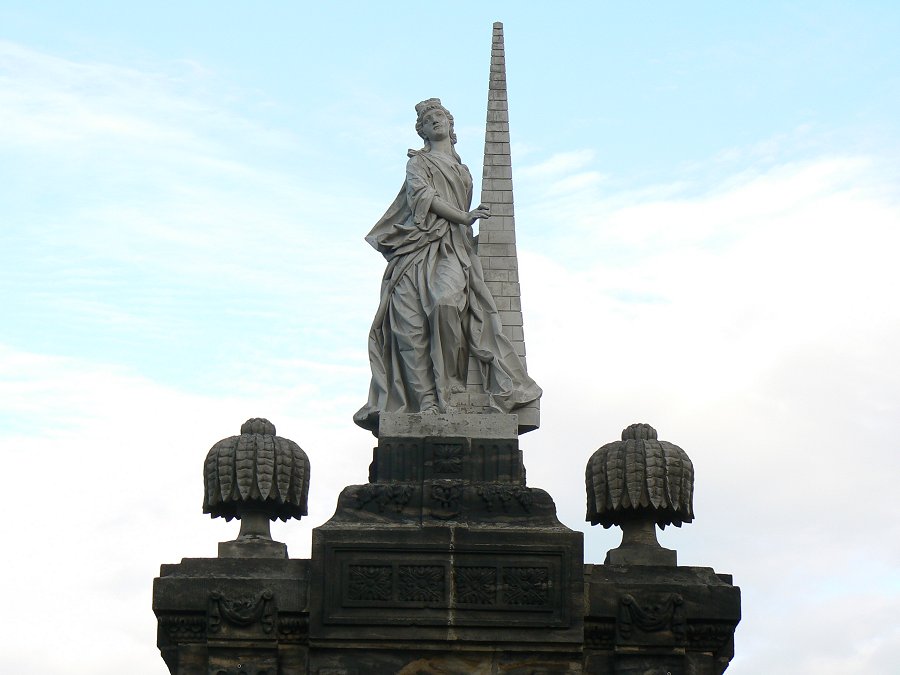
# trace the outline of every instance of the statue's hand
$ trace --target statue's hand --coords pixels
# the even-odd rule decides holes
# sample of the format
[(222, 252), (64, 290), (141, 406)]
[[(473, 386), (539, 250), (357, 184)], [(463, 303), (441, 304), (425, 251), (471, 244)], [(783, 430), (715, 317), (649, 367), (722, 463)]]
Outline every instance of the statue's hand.
[(490, 218), (490, 206), (483, 204), (479, 204), (476, 208), (466, 214), (470, 220), (470, 224), (474, 223), (478, 219), (486, 219)]

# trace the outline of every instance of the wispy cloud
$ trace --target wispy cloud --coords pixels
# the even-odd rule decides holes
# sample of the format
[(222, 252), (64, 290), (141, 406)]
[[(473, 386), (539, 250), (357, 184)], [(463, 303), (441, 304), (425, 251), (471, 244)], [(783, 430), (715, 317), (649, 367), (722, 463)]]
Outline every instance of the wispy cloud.
[[(751, 636), (754, 667), (776, 672), (883, 672), (888, 654), (900, 647), (896, 631), (877, 631), (866, 645), (838, 640), (825, 661), (799, 656), (787, 666), (774, 643), (762, 643), (771, 609), (783, 605), (794, 627), (783, 629), (803, 645), (817, 642), (794, 618), (807, 615), (822, 632), (838, 635), (845, 624), (838, 614), (821, 614), (828, 603), (853, 603), (844, 579), (854, 576), (864, 555), (867, 573), (879, 579), (886, 614), (900, 608), (895, 570), (900, 558), (900, 532), (891, 488), (900, 460), (886, 439), (900, 435), (900, 373), (893, 355), (900, 336), (900, 310), (893, 299), (900, 277), (894, 254), (900, 247), (900, 197), (883, 162), (860, 156), (827, 156), (724, 176), (701, 191), (647, 190), (632, 200), (580, 200), (571, 205), (573, 227), (552, 232), (563, 241), (538, 253), (519, 240), (529, 368), (544, 388), (542, 432), (525, 439), (530, 476), (541, 476), (570, 524), (582, 518), (583, 501), (566, 496), (579, 479), (575, 471), (597, 446), (616, 438), (619, 430), (635, 420), (653, 423), (664, 439), (683, 445), (697, 467), (697, 523), (663, 535), (685, 564), (712, 564), (746, 586), (744, 619), (737, 636)], [(587, 553), (595, 560), (616, 543), (616, 534), (591, 531), (586, 534)], [(573, 469), (560, 470), (561, 447), (570, 449)], [(581, 251), (587, 254), (574, 265), (565, 264)], [(835, 587), (842, 600), (828, 599)]]
[(573, 151), (558, 153), (536, 164), (526, 165), (516, 170), (516, 175), (531, 179), (553, 179), (565, 174), (569, 174), (580, 170), (593, 161), (595, 156), (594, 150), (588, 149), (582, 149)]
[[(315, 353), (307, 326), (325, 322), (329, 307), (345, 307), (339, 321), (357, 322), (364, 332), (371, 300), (348, 290), (360, 286), (359, 280), (380, 275), (381, 259), (362, 243), (362, 236), (384, 207), (352, 192), (320, 190), (319, 183), (331, 181), (328, 170), (298, 161), (306, 150), (289, 134), (233, 111), (228, 97), (205, 80), (210, 73), (194, 68), (175, 76), (166, 72), (147, 72), (100, 63), (82, 63), (44, 54), (7, 42), (0, 42), (0, 148), (17, 167), (0, 186), (0, 201), (4, 202), (3, 292), (7, 309), (20, 317), (3, 328), (8, 339), (27, 345), (27, 331), (41, 325), (45, 344), (69, 354), (80, 345), (102, 342), (111, 331), (143, 349), (172, 343), (158, 333), (208, 335), (203, 323), (214, 308), (223, 307), (233, 323), (246, 326), (263, 314), (276, 319), (284, 334), (300, 334), (307, 343), (293, 344), (303, 354)], [(218, 348), (233, 353), (247, 348), (234, 342), (241, 330), (218, 330)], [(336, 260), (347, 266), (337, 285), (332, 278)]]

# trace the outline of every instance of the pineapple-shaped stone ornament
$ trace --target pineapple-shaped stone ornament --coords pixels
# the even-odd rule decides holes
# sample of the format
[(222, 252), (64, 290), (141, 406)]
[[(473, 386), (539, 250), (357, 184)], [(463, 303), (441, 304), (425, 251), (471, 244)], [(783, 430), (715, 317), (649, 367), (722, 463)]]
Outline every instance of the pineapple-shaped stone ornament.
[(656, 430), (648, 424), (632, 424), (622, 432), (621, 440), (604, 445), (592, 455), (586, 467), (587, 519), (593, 525), (601, 524), (605, 529), (617, 524), (622, 528), (623, 536), (621, 546), (608, 552), (606, 562), (612, 564), (676, 565), (676, 552), (659, 546), (655, 528), (672, 524), (678, 527), (693, 520), (693, 466), (687, 454), (678, 446), (658, 439)]
[(240, 435), (221, 440), (210, 449), (204, 465), (204, 496), (203, 511), (212, 517), (237, 518), (242, 522), (237, 540), (219, 543), (219, 557), (287, 557), (286, 545), (271, 540), (270, 521), (279, 518), (284, 521), (306, 515), (309, 484), (309, 463), (306, 453), (293, 441), (275, 435), (275, 426), (264, 418), (251, 418), (242, 425)]

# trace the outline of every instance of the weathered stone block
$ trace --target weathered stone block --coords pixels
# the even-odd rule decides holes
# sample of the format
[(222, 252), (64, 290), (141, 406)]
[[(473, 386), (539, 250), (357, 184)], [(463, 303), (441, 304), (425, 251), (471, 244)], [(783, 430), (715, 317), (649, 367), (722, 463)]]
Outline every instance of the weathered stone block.
[(503, 330), (504, 334), (513, 342), (518, 341), (524, 341), (524, 334), (523, 329), (521, 325), (504, 325)]
[(523, 322), (521, 312), (501, 311), (500, 313), (501, 319), (504, 325), (521, 326)]
[(514, 231), (509, 231), (500, 230), (491, 233), (491, 238), (490, 243), (505, 243), (514, 244), (516, 239)]
[(517, 438), (517, 422), (514, 415), (501, 415), (413, 414), (391, 413), (382, 413), (379, 429), (379, 438), (407, 438), (414, 439), (438, 436), (478, 438)]
[[(496, 282), (486, 281), (486, 285), (490, 292), (494, 295), (500, 295), (502, 290), (502, 282)], [(492, 266), (495, 261), (492, 261)]]
[[(512, 215), (506, 214), (492, 214), (491, 218), (482, 222), (480, 229), (484, 231), (489, 231), (496, 232), (505, 231), (514, 225), (514, 219)], [(506, 205), (491, 204), (493, 213), (496, 209), (507, 210)]]
[(479, 240), (478, 252), (480, 256), (499, 257), (515, 256), (516, 252), (515, 245), (507, 243), (501, 243), (497, 244), (493, 243), (483, 243)]
[(514, 257), (493, 257), (491, 260), (491, 267), (495, 269), (505, 269), (510, 270), (517, 269), (517, 259)]
[(511, 166), (495, 166), (487, 165), (483, 172), (483, 178), (511, 178), (512, 176)]
[(492, 178), (490, 179), (484, 179), (482, 183), (482, 189), (490, 191), (511, 191), (513, 188), (511, 178)]
[(492, 203), (492, 219), (494, 215), (499, 216), (507, 216), (512, 217), (514, 214), (514, 208), (512, 202), (506, 202), (502, 203)]

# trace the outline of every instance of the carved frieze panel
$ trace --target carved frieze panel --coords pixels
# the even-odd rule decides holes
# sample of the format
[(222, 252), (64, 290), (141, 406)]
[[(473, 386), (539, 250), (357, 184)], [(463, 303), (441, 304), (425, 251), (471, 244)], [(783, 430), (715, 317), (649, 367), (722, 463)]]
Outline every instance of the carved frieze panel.
[(388, 508), (398, 513), (408, 504), (414, 492), (413, 486), (398, 484), (370, 484), (360, 486), (355, 495), (356, 508), (361, 509), (372, 504), (380, 514)]
[(476, 487), (477, 493), (484, 503), (489, 512), (509, 512), (514, 505), (518, 505), (525, 513), (529, 513), (533, 502), (533, 497), (531, 489), (523, 486), (498, 484), (483, 484)]
[(393, 560), (391, 564), (347, 564), (340, 581), (344, 590), (342, 604), (349, 607), (418, 606), (442, 604), (446, 603), (446, 566), (440, 563), (407, 565)]
[(202, 613), (195, 614), (163, 614), (158, 617), (159, 624), (172, 643), (192, 643), (205, 641), (207, 628), (207, 617)]
[(277, 624), (278, 639), (280, 643), (307, 643), (309, 635), (309, 620), (308, 615), (302, 614), (289, 614), (279, 613)]
[(457, 547), (450, 551), (443, 545), (434, 546), (335, 546), (326, 548), (324, 612), (325, 623), (342, 623), (384, 625), (414, 621), (423, 625), (504, 625), (512, 622), (518, 625), (566, 625), (569, 600), (567, 595), (565, 551), (560, 549), (524, 550), (520, 546), (504, 551), (501, 543), (490, 551)]
[(550, 600), (551, 568), (544, 566), (538, 567), (502, 566), (493, 567), (459, 566), (454, 567), (455, 601), (457, 605), (486, 606), (502, 607), (508, 609), (531, 607), (537, 608), (549, 606)]
[(454, 570), (455, 598), (458, 605), (495, 605), (497, 601), (497, 591), (498, 587), (496, 567), (472, 566), (456, 566)]
[(611, 650), (614, 647), (616, 635), (616, 626), (614, 621), (607, 620), (605, 621), (586, 621), (584, 628), (584, 643), (586, 648)]
[(409, 602), (439, 603), (445, 598), (445, 569), (443, 565), (402, 565), (398, 567), (397, 580), (397, 593), (399, 600)]
[(550, 570), (546, 567), (505, 567), (503, 571), (503, 598), (506, 604), (537, 607), (549, 605)]
[(389, 565), (348, 565), (346, 578), (346, 600), (357, 603), (365, 603), (370, 601), (379, 602), (390, 601), (393, 596), (393, 568)]
[(692, 649), (717, 652), (733, 638), (735, 629), (735, 624), (724, 622), (689, 622), (686, 627), (688, 643)]

